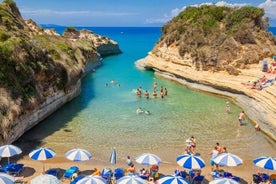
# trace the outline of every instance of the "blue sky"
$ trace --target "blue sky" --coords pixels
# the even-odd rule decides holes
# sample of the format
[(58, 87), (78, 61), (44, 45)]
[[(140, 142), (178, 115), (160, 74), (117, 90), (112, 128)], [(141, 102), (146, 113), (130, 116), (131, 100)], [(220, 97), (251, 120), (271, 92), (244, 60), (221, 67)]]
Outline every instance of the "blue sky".
[(212, 2), (221, 5), (234, 6), (250, 5), (264, 8), (267, 16), (270, 18), (270, 25), (276, 27), (276, 0), (243, 0), (215, 1), (193, 0), (77, 0), (42, 0), (44, 1), (36, 0), (14, 0), (16, 3), (24, 19), (31, 19), (40, 24), (53, 24), (69, 26), (162, 26), (169, 20), (183, 10), (188, 6), (199, 5)]

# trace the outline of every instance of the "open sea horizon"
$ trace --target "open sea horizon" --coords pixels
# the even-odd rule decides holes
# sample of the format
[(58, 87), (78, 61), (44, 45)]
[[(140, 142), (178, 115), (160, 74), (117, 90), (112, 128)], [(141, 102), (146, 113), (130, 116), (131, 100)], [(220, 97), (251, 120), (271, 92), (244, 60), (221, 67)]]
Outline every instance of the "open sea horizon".
[[(119, 44), (122, 54), (105, 57), (100, 67), (82, 79), (82, 90), (80, 96), (68, 103), (22, 136), (15, 144), (26, 150), (41, 146), (47, 146), (57, 151), (57, 157), (64, 157), (64, 153), (73, 148), (85, 148), (93, 154), (92, 161), (96, 160), (108, 163), (109, 157), (113, 146), (117, 149), (118, 162), (124, 162), (127, 155), (134, 157), (141, 153), (150, 152), (159, 156), (164, 163), (175, 163), (175, 158), (183, 153), (186, 145), (185, 140), (193, 135), (197, 141), (197, 151), (208, 164), (209, 154), (216, 142), (227, 147), (228, 151), (237, 154), (248, 163), (257, 157), (264, 155), (275, 155), (276, 149), (275, 143), (261, 132), (256, 132), (253, 125), (247, 117), (245, 126), (238, 127), (237, 116), (242, 109), (234, 104), (233, 100), (189, 89), (175, 82), (155, 76), (152, 71), (142, 71), (136, 68), (134, 63), (138, 60), (147, 56), (161, 35), (161, 27), (75, 27), (79, 29), (88, 29), (97, 34), (111, 38)], [(155, 99), (137, 98), (136, 89), (141, 87), (143, 91), (148, 90), (152, 96), (154, 80), (158, 83), (157, 92), (162, 87), (168, 89), (168, 95), (162, 100), (159, 96)], [(142, 114), (137, 115), (135, 110), (139, 107), (151, 111), (151, 115)], [(231, 110), (230, 114), (225, 112), (225, 106), (226, 100), (230, 102)], [(54, 28), (60, 35), (66, 27), (49, 27), (43, 28)], [(268, 29), (276, 35), (276, 27)], [(112, 79), (116, 82), (111, 83)]]

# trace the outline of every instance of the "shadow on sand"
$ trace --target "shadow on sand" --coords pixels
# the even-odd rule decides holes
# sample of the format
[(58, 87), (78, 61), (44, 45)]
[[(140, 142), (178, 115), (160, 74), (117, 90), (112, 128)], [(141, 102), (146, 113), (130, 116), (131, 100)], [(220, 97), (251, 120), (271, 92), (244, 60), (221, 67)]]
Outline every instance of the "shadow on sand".
[(31, 176), (36, 172), (34, 168), (28, 167), (24, 167), (21, 173), (20, 172), (20, 176), (26, 177), (30, 177)]

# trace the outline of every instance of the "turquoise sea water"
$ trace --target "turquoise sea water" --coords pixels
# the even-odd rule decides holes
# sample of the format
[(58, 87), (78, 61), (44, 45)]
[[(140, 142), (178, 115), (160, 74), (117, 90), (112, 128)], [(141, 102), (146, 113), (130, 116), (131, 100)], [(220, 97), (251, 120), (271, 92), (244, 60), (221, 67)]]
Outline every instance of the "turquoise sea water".
[[(252, 161), (252, 159), (262, 155), (275, 155), (276, 147), (274, 142), (269, 139), (260, 132), (256, 132), (251, 122), (247, 118), (245, 126), (237, 127), (237, 116), (242, 110), (231, 102), (231, 113), (225, 113), (225, 104), (228, 99), (192, 90), (175, 82), (154, 76), (153, 72), (137, 70), (133, 62), (146, 56), (153, 47), (161, 34), (160, 28), (88, 28), (99, 34), (109, 37), (118, 42), (123, 53), (121, 54), (104, 58), (102, 66), (96, 69), (96, 71), (86, 76), (82, 81), (82, 91), (79, 97), (70, 102), (24, 135), (16, 143), (24, 149), (31, 149), (37, 146), (48, 146), (57, 151), (57, 157), (62, 157), (66, 151), (76, 147), (88, 149), (93, 155), (92, 160), (108, 161), (112, 148), (116, 146), (118, 157), (118, 162), (124, 161), (127, 155), (133, 157), (144, 152), (156, 153), (166, 163), (175, 163), (176, 156), (184, 152), (185, 140), (192, 135), (196, 137), (197, 143), (197, 150), (207, 161), (209, 157), (208, 153), (217, 141), (229, 151), (238, 154), (246, 161)], [(143, 91), (148, 89), (152, 95), (154, 81), (158, 82), (158, 95), (161, 86), (168, 88), (168, 96), (163, 99), (159, 97), (154, 99), (137, 98), (135, 92), (137, 88), (142, 87)], [(145, 114), (136, 115), (137, 107), (153, 112), (149, 116)], [(61, 32), (64, 28), (58, 26), (57, 30)], [(116, 81), (113, 85), (110, 80)], [(108, 82), (108, 87), (104, 86)]]

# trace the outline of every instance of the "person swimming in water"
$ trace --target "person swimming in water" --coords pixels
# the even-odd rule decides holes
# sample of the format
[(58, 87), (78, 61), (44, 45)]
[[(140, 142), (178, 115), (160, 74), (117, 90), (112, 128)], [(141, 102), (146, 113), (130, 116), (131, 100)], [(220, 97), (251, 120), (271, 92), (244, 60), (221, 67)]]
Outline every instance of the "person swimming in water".
[(147, 89), (144, 94), (145, 98), (148, 99), (149, 99), (149, 93)]
[(157, 94), (155, 90), (153, 93), (153, 98), (156, 98), (157, 96)]
[(157, 82), (155, 80), (153, 84), (153, 89), (156, 90), (157, 86)]
[(137, 115), (143, 113), (143, 111), (141, 107), (139, 107), (138, 109), (137, 107), (136, 113)]
[(146, 110), (145, 113), (146, 115), (150, 115), (152, 113), (148, 110)]

